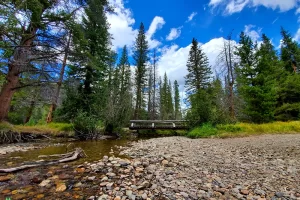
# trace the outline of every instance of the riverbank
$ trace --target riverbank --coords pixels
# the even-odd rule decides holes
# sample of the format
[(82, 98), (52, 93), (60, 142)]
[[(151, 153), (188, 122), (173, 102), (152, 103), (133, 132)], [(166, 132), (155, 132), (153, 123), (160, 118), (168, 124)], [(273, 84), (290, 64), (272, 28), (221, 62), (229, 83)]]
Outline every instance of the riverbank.
[[(107, 155), (92, 162), (86, 162), (80, 165), (72, 163), (29, 170), (8, 175), (0, 175), (0, 197), (10, 197), (15, 200), (24, 198), (33, 199), (111, 199), (117, 200), (122, 199), (236, 199), (289, 199), (300, 200), (300, 163), (299, 156), (300, 134), (293, 135), (269, 135), (229, 139), (198, 139), (194, 140), (182, 137), (157, 138), (132, 142), (130, 146), (116, 148)], [(118, 156), (126, 156), (121, 158)]]

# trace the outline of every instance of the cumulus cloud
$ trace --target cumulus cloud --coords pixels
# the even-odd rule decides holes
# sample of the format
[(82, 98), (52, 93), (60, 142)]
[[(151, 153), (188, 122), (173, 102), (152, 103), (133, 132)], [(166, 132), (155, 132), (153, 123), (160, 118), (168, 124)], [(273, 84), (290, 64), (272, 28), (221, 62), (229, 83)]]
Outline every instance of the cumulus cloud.
[(153, 39), (153, 37), (157, 30), (161, 29), (165, 23), (164, 19), (163, 18), (159, 16), (155, 16), (147, 32), (146, 33), (146, 37), (148, 41), (149, 45), (149, 48), (152, 49), (158, 47), (161, 43), (161, 42), (155, 39)]
[[(186, 65), (191, 45), (184, 47), (180, 47), (175, 44), (171, 46), (166, 46), (162, 49), (160, 58), (158, 64), (158, 69), (161, 76), (166, 72), (168, 77), (172, 80), (177, 80), (180, 86), (180, 91), (183, 92), (184, 88), (185, 80), (184, 78), (187, 74), (187, 70)], [(217, 59), (223, 47), (224, 41), (224, 37), (215, 38), (206, 43), (202, 44), (201, 47), (207, 56), (213, 72), (220, 71), (220, 69), (217, 63)], [(232, 45), (236, 45), (236, 41), (232, 41)]]
[(107, 19), (110, 25), (109, 31), (113, 38), (112, 43), (114, 49), (122, 48), (125, 44), (126, 45), (130, 47), (132, 46), (135, 40), (136, 35), (138, 34), (138, 30), (133, 29), (133, 26), (135, 22), (135, 20), (132, 16), (132, 14), (130, 10), (124, 7), (124, 5), (123, 0), (109, 0), (109, 2), (114, 8), (114, 13), (108, 13), (107, 15)]
[(193, 20), (193, 19), (197, 14), (197, 12), (192, 12), (188, 17), (187, 23), (188, 22), (189, 22)]
[[(133, 26), (135, 24), (135, 20), (132, 13), (130, 9), (125, 8), (123, 0), (109, 0), (110, 5), (114, 7), (114, 13), (107, 13), (107, 19), (110, 25), (109, 31), (113, 38), (112, 43), (114, 49), (122, 48), (126, 44), (129, 48), (133, 46), (136, 37), (138, 33), (138, 29), (134, 29)], [(146, 37), (149, 44), (149, 48), (151, 49), (155, 48), (162, 43), (155, 39), (153, 37), (157, 30), (161, 29), (165, 22), (163, 18), (158, 16), (155, 16), (147, 32), (146, 33)]]
[(218, 6), (225, 6), (225, 14), (231, 15), (231, 14), (235, 13), (240, 12), (246, 7), (254, 7), (263, 6), (274, 10), (278, 9), (282, 12), (284, 12), (295, 8), (300, 4), (300, 0), (210, 0), (209, 5), (210, 6), (214, 8)]
[(300, 42), (300, 27), (294, 37), (294, 40), (298, 42)]
[(178, 27), (180, 28), (172, 28), (170, 31), (170, 32), (166, 38), (166, 40), (170, 41), (173, 40), (177, 39), (181, 34), (181, 28), (183, 27)]
[(254, 42), (257, 41), (259, 41), (261, 33), (261, 30), (263, 29), (259, 28), (257, 29), (259, 30), (255, 30), (253, 29), (257, 26), (253, 25), (249, 24), (251, 25), (245, 25), (245, 29), (244, 30), (245, 34), (249, 36)]

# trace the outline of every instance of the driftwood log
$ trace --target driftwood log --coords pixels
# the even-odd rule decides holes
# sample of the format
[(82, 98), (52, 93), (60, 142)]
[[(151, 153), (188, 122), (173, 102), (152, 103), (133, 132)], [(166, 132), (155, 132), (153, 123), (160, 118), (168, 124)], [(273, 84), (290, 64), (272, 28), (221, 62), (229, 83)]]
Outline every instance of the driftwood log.
[[(67, 154), (62, 154), (63, 158), (62, 158), (58, 160), (44, 161), (34, 162), (36, 163), (22, 165), (18, 167), (16, 167), (5, 169), (0, 169), (0, 173), (10, 173), (15, 172), (26, 169), (35, 167), (51, 165), (68, 162), (73, 161), (82, 157), (86, 157), (86, 155), (82, 149), (80, 148), (76, 148), (75, 151), (71, 152)], [(60, 157), (57, 155), (56, 155), (56, 156)], [(69, 156), (66, 156), (67, 155)]]

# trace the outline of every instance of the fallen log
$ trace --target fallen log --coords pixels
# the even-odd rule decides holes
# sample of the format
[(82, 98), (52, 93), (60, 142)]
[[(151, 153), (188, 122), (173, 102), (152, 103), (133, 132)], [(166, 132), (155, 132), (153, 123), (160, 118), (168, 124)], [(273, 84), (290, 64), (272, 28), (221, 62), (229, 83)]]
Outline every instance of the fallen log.
[(86, 155), (82, 149), (80, 148), (76, 148), (74, 152), (72, 153), (70, 157), (66, 157), (59, 160), (53, 160), (49, 161), (37, 162), (31, 164), (23, 165), (22, 166), (5, 169), (0, 169), (0, 173), (10, 173), (15, 172), (26, 169), (35, 167), (44, 166), (52, 165), (62, 163), (73, 161), (82, 157), (86, 157)]

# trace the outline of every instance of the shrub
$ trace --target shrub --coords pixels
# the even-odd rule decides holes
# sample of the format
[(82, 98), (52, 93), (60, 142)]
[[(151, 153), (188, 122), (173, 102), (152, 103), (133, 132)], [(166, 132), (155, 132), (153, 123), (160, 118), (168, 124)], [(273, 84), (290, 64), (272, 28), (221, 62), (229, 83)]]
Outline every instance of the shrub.
[(75, 133), (75, 137), (76, 137), (81, 140), (92, 139), (94, 139), (97, 135), (97, 119), (93, 116), (90, 115), (86, 112), (78, 112), (77, 116), (75, 117), (73, 122)]
[(193, 129), (193, 130), (188, 133), (188, 137), (193, 138), (205, 138), (217, 135), (218, 131), (217, 129), (210, 124), (203, 124), (201, 127), (197, 127)]
[(224, 125), (220, 124), (219, 126), (218, 124), (216, 128), (220, 131), (231, 132), (241, 132), (243, 130), (241, 126), (238, 125), (240, 124), (228, 124)]

